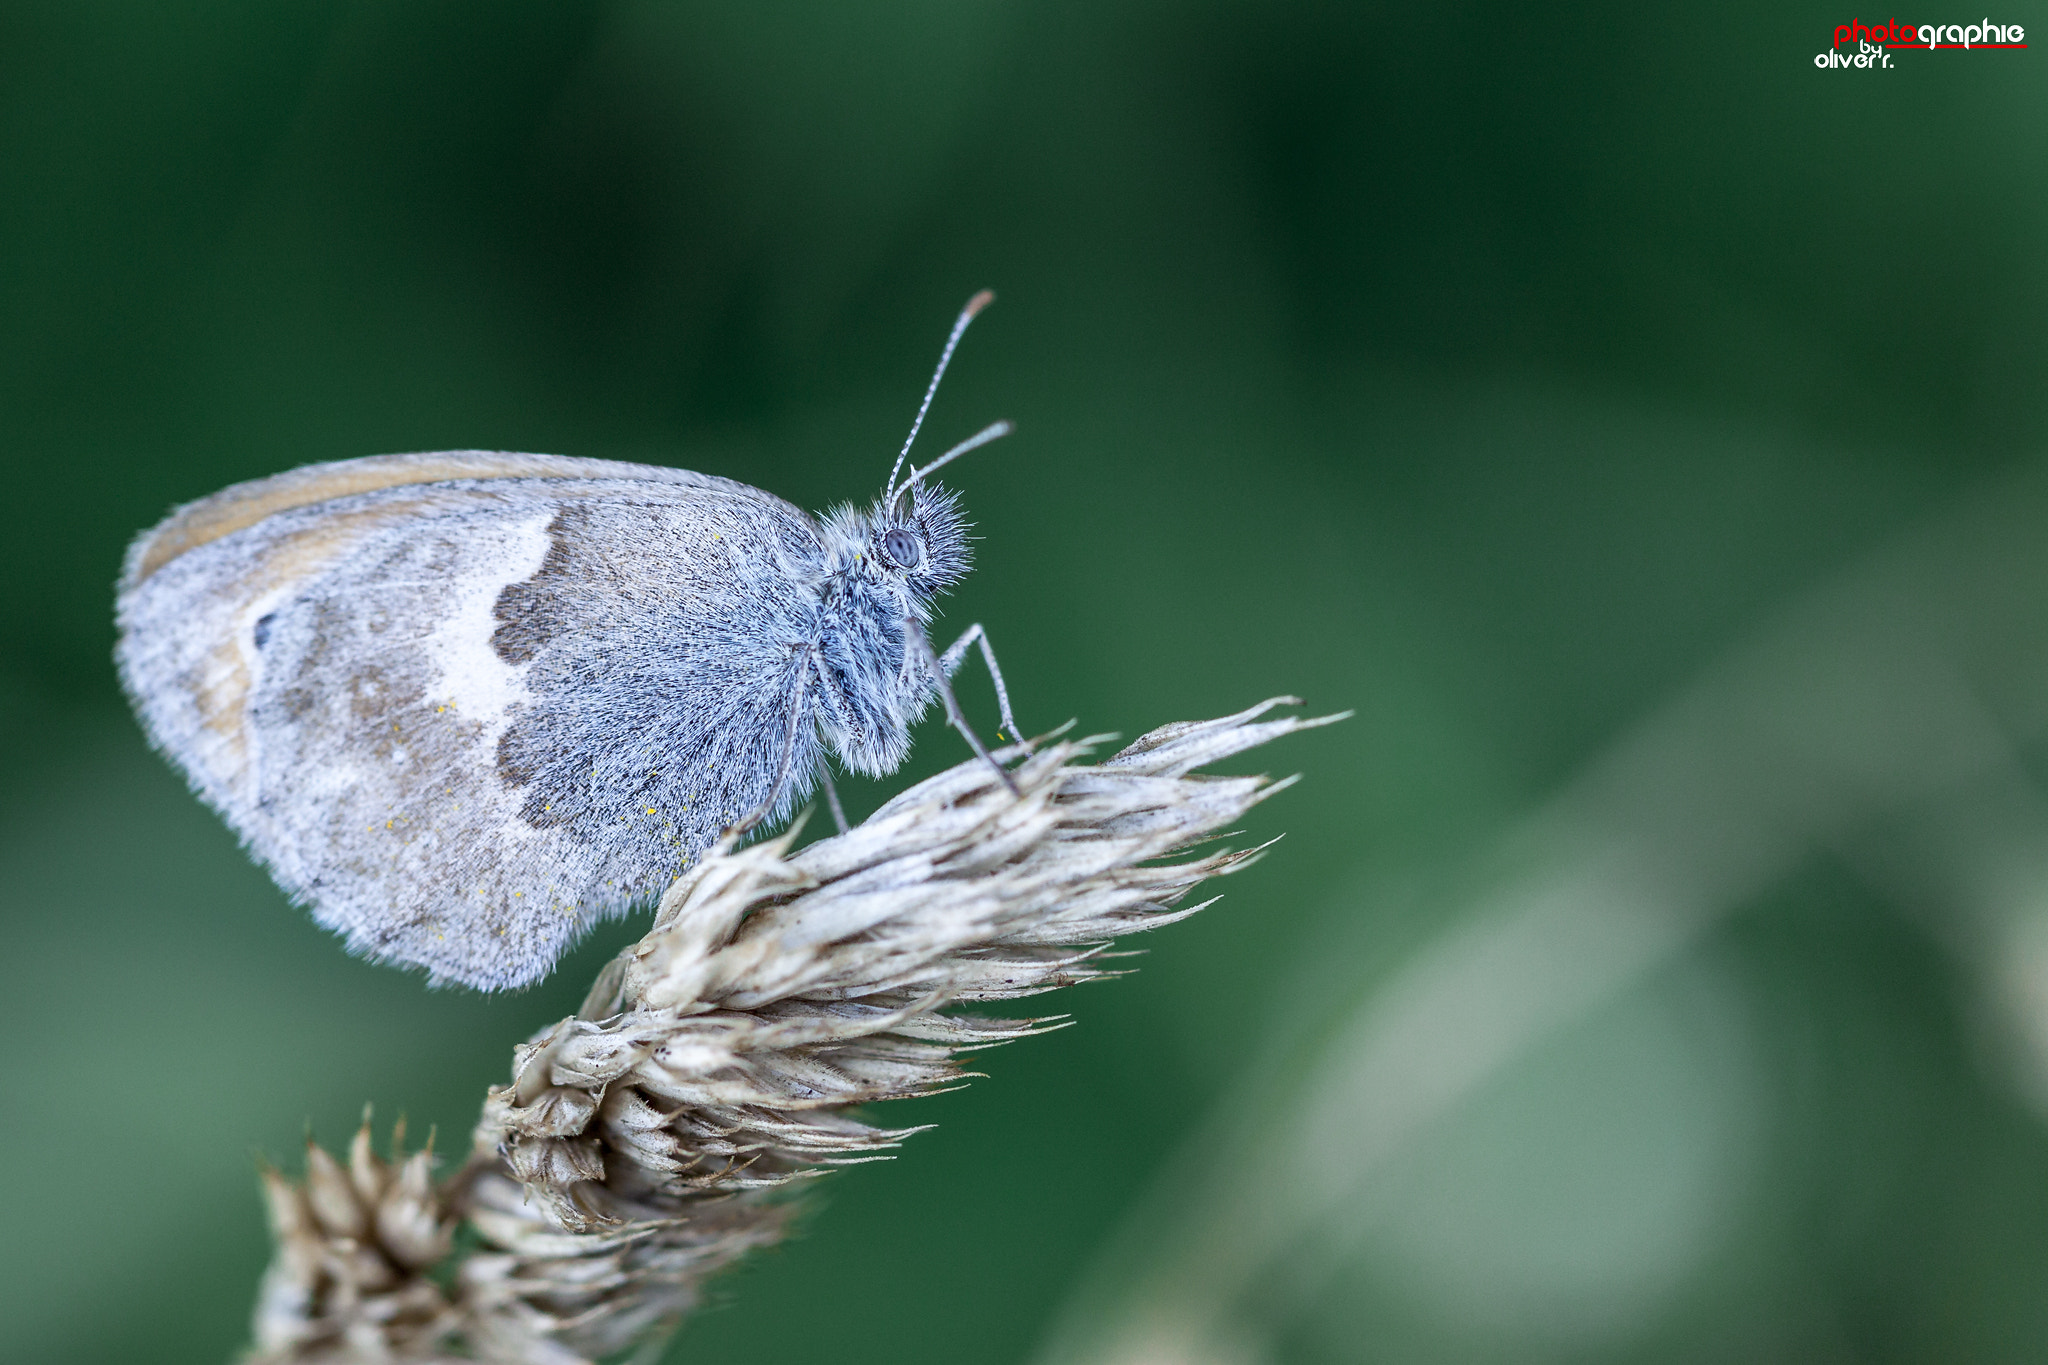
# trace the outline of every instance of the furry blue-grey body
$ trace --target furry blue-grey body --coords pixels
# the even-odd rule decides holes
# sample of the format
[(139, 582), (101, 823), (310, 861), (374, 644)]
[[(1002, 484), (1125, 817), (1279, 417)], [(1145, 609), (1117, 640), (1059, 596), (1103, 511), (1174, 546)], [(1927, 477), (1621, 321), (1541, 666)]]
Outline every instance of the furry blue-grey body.
[[(817, 519), (757, 488), (643, 465), (462, 453), (344, 462), (238, 487), (181, 510), (135, 545), (120, 591), (118, 663), (145, 727), (288, 890), (368, 956), (424, 966), (437, 978), (497, 989), (534, 981), (589, 924), (653, 897), (727, 826), (774, 798), (768, 819), (781, 819), (810, 789), (828, 746), (848, 768), (878, 776), (896, 769), (935, 690), (923, 629), (931, 596), (966, 572), (965, 530), (950, 495), (921, 487), (900, 511), (842, 509)], [(917, 535), (917, 564), (899, 564), (881, 549), (885, 534), (905, 528)]]

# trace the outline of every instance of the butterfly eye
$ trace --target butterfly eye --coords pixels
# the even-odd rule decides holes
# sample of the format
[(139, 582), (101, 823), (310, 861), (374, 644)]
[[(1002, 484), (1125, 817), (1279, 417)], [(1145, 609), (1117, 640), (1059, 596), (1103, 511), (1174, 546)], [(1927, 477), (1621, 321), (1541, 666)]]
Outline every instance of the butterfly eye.
[(918, 536), (900, 527), (888, 531), (883, 537), (882, 546), (888, 558), (901, 568), (910, 569), (917, 567), (923, 558), (923, 548)]

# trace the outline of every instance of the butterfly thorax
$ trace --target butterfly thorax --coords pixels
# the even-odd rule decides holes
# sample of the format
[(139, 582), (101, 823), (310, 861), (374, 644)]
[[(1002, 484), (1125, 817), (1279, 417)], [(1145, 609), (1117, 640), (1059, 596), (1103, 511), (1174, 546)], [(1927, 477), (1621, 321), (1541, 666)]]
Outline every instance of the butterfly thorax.
[(924, 633), (932, 599), (968, 571), (966, 530), (954, 497), (940, 489), (921, 487), (894, 509), (885, 500), (867, 508), (839, 507), (823, 516), (819, 528), (825, 563), (819, 620), (817, 714), (824, 736), (848, 767), (876, 777), (895, 771), (908, 755), (910, 726), (923, 714), (935, 694)]

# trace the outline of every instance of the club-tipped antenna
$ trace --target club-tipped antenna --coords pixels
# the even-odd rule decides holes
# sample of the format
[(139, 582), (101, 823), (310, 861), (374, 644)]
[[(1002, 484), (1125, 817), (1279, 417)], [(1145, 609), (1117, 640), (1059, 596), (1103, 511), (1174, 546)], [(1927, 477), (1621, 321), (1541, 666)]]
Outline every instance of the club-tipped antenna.
[(891, 507), (899, 507), (903, 498), (907, 497), (916, 484), (953, 460), (994, 441), (1014, 433), (1015, 428), (1013, 422), (1002, 420), (994, 423), (950, 449), (921, 470), (912, 465), (910, 475), (895, 492), (891, 500)]
[(892, 498), (896, 491), (896, 479), (918, 434), (944, 373), (963, 334), (976, 315), (994, 301), (993, 291), (984, 289), (971, 297), (955, 321), (909, 433), (892, 469), (884, 491), (885, 500)]

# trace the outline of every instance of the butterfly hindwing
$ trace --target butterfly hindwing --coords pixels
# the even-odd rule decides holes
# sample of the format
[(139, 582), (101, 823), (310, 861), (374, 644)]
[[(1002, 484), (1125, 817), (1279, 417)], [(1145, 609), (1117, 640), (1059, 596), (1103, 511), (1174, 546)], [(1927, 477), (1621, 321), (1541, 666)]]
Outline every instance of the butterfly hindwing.
[(347, 462), (244, 485), (182, 510), (137, 545), (121, 592), (121, 671), (151, 734), (288, 888), (363, 953), (426, 966), (436, 977), (501, 988), (535, 979), (590, 921), (654, 893), (740, 809), (769, 792), (790, 713), (812, 597), (789, 588), (816, 574), (816, 532), (803, 512), (748, 486), (679, 471), (592, 461), (463, 452)]

